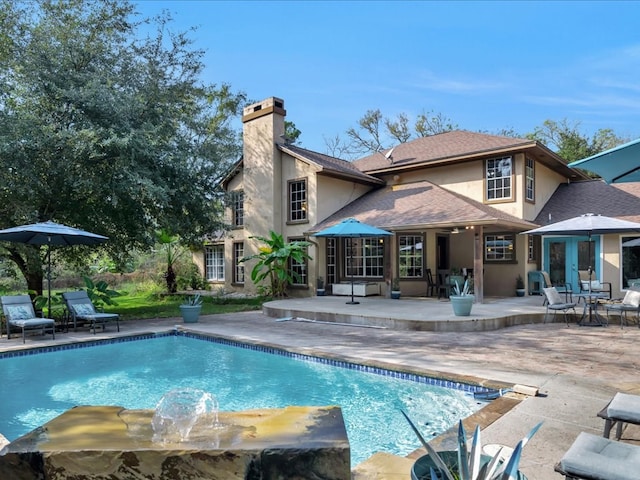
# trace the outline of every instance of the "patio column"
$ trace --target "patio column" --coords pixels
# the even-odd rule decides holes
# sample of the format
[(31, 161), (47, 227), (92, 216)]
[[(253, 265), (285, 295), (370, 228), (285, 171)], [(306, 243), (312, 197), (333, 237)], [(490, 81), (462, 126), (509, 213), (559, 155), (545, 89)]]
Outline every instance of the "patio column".
[(476, 303), (483, 304), (483, 226), (480, 225), (475, 227), (474, 242), (474, 292)]

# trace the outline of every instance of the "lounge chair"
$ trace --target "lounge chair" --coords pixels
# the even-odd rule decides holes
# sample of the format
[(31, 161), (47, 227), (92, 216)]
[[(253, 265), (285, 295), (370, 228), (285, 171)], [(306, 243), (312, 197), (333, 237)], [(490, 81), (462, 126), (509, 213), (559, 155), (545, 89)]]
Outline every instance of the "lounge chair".
[(546, 324), (549, 312), (552, 309), (555, 318), (557, 311), (562, 311), (564, 314), (565, 321), (568, 327), (569, 325), (567, 314), (568, 310), (573, 310), (574, 315), (576, 314), (575, 307), (577, 303), (564, 301), (561, 296), (556, 287), (547, 287), (542, 289), (546, 298), (546, 308), (544, 320)]
[(640, 329), (640, 287), (630, 287), (627, 291), (621, 303), (619, 302), (605, 303), (604, 306), (607, 313), (607, 320), (610, 311), (617, 311), (620, 315), (621, 329), (627, 321), (627, 317), (626, 316), (627, 312), (635, 312), (636, 316), (636, 322)]
[(640, 469), (640, 446), (619, 442), (581, 431), (572, 445), (555, 467), (555, 471), (565, 476), (566, 480), (637, 480)]
[(29, 295), (18, 295), (16, 296), (4, 296), (0, 297), (0, 301), (2, 304), (2, 308), (6, 321), (7, 339), (10, 339), (10, 333), (12, 327), (18, 328), (22, 330), (23, 343), (25, 343), (25, 334), (26, 330), (40, 330), (43, 336), (49, 330), (52, 334), (52, 338), (55, 339), (55, 320), (36, 316), (31, 299)]
[(597, 415), (605, 420), (605, 425), (602, 437), (609, 438), (611, 430), (617, 423), (616, 434), (616, 440), (621, 439), (623, 425), (626, 423), (640, 425), (640, 396), (618, 392), (612, 399)]
[(90, 326), (94, 334), (96, 333), (96, 325), (101, 323), (104, 332), (106, 323), (114, 319), (117, 326), (117, 331), (119, 332), (119, 314), (98, 312), (94, 306), (86, 291), (80, 290), (71, 292), (64, 292), (63, 297), (75, 332), (76, 331), (78, 322), (90, 323)]
[(612, 294), (612, 286), (610, 282), (601, 282), (597, 279), (593, 278), (596, 272), (592, 272), (591, 279), (588, 270), (579, 270), (578, 272), (580, 288), (580, 293), (606, 293), (611, 300)]

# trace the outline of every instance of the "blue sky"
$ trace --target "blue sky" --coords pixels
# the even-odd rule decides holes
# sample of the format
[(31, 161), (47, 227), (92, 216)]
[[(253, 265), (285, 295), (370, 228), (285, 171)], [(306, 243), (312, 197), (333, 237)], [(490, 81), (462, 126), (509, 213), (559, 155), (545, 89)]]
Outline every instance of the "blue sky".
[(229, 1), (145, 0), (134, 3), (145, 17), (167, 9), (173, 16), (172, 28), (180, 31), (198, 27), (191, 35), (197, 47), (206, 50), (204, 80), (209, 83), (228, 83), (255, 101), (274, 96), (284, 99), (288, 118), (301, 130), (300, 145), (308, 149), (326, 152), (326, 140), (345, 133), (370, 109), (377, 109), (390, 118), (404, 112), (411, 119), (423, 112), (439, 112), (463, 129), (493, 133), (505, 128), (526, 134), (547, 120), (579, 122), (579, 131), (590, 136), (600, 128), (610, 128), (621, 137), (640, 138), (640, 38), (637, 27), (640, 16), (640, 1), (557, 1), (455, 1), (447, 2), (425, 1)]

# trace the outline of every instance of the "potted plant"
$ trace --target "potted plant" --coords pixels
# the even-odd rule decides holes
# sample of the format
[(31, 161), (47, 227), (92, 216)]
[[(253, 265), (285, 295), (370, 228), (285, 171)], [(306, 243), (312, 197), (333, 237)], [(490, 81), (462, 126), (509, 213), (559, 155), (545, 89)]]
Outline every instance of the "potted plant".
[(400, 299), (401, 294), (400, 287), (400, 283), (399, 278), (393, 278), (391, 282), (391, 291), (390, 295), (392, 299)]
[(321, 276), (317, 278), (316, 291), (317, 296), (325, 296), (325, 290), (323, 276), (322, 278)]
[(449, 277), (449, 282), (451, 286), (455, 285), (457, 281), (458, 282), (462, 283), (465, 279), (461, 269), (459, 269), (455, 267), (451, 269)]
[(468, 316), (470, 315), (475, 296), (469, 293), (469, 285), (468, 280), (465, 280), (462, 290), (459, 286), (457, 280), (453, 286), (453, 294), (449, 296), (454, 313), (457, 316)]
[(518, 275), (516, 279), (516, 295), (519, 297), (523, 297), (525, 294), (525, 288), (524, 281), (521, 275)]
[(186, 296), (183, 303), (179, 306), (184, 323), (194, 323), (198, 322), (199, 315), (202, 307), (202, 299), (200, 294), (190, 296)]
[(428, 453), (417, 459), (412, 468), (411, 475), (411, 480), (453, 480), (457, 479), (472, 480), (496, 480), (504, 478), (526, 480), (526, 476), (518, 470), (522, 450), (541, 426), (542, 422), (538, 423), (516, 446), (508, 458), (503, 452), (506, 448), (499, 448), (493, 456), (482, 454), (482, 449), (479, 426), (476, 426), (472, 441), (470, 450), (468, 449), (466, 432), (461, 419), (458, 425), (458, 451), (452, 451), (436, 452), (424, 438), (406, 413), (401, 411), (422, 444)]

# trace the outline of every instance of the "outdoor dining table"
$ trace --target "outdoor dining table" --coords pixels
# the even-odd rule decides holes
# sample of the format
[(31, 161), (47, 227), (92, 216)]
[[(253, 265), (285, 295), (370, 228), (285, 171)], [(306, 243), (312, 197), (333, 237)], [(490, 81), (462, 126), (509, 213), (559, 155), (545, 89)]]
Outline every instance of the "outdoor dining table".
[(607, 320), (603, 316), (599, 315), (597, 310), (598, 308), (599, 300), (604, 299), (608, 299), (608, 294), (601, 292), (583, 292), (578, 294), (578, 304), (581, 298), (584, 302), (584, 306), (583, 313), (578, 325), (583, 326), (604, 326), (608, 324)]

